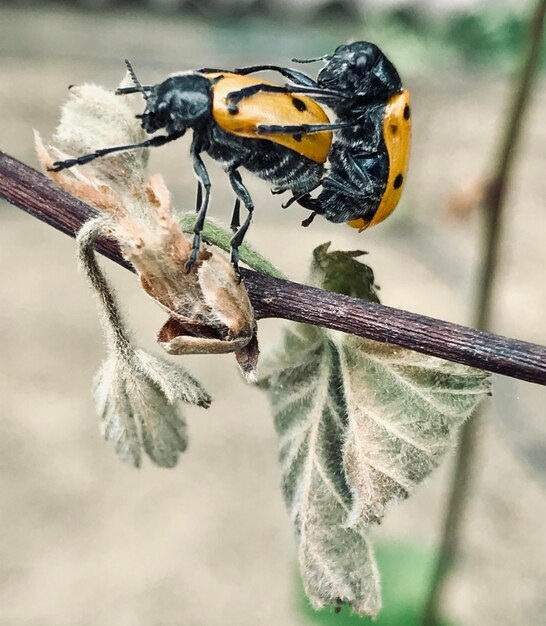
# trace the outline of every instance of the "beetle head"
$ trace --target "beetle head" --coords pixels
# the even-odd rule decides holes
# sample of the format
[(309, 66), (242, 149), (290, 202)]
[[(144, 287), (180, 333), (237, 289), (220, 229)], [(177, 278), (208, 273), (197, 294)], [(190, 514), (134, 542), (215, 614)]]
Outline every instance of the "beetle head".
[(388, 97), (402, 90), (401, 80), (395, 67), (375, 44), (367, 42), (355, 42), (353, 43), (339, 46), (327, 59), (325, 67), (319, 72), (317, 81), (320, 87), (338, 90), (349, 96), (364, 96), (374, 98)]
[(194, 72), (189, 72), (171, 76), (161, 83), (153, 87), (147, 98), (147, 103), (145, 111), (140, 117), (142, 126), (148, 133), (152, 133), (160, 129), (164, 128), (168, 134), (179, 133), (196, 126), (211, 118), (211, 102), (210, 81), (204, 77)]

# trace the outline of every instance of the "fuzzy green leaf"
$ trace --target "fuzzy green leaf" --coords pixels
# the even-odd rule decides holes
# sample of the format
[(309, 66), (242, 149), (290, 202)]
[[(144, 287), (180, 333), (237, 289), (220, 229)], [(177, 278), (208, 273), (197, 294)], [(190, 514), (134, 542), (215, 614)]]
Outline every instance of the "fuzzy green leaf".
[(314, 249), (309, 280), (310, 284), (314, 285), (329, 291), (339, 293), (373, 302), (379, 303), (378, 287), (375, 283), (374, 273), (371, 267), (355, 259), (368, 253), (360, 250), (350, 251), (329, 251), (331, 243), (327, 242)]
[[(471, 414), (479, 401), (489, 390), (489, 378), (483, 372), (396, 347), (309, 326), (291, 324), (286, 328), (280, 349), (262, 365), (261, 386), (268, 391), (279, 436), (284, 496), (297, 532), (300, 567), (306, 591), (315, 608), (346, 602), (360, 615), (376, 615), (381, 605), (379, 573), (367, 535), (370, 524), (380, 521), (389, 502), (397, 498), (403, 498), (435, 468), (450, 445), (456, 428)], [(373, 271), (361, 272), (359, 291), (374, 295)], [(321, 246), (323, 254), (336, 254), (335, 263), (327, 263), (337, 275), (343, 271), (342, 253), (329, 253)], [(346, 260), (354, 271), (356, 253), (347, 253)], [(315, 250), (314, 283), (320, 274)]]
[(123, 351), (112, 352), (100, 368), (95, 381), (95, 398), (98, 412), (101, 418), (101, 429), (104, 436), (122, 460), (139, 468), (143, 450), (153, 462), (162, 467), (174, 467), (177, 463), (179, 456), (187, 447), (186, 421), (177, 404), (181, 402), (207, 408), (210, 404), (210, 397), (200, 384), (184, 369), (140, 349), (129, 346)]

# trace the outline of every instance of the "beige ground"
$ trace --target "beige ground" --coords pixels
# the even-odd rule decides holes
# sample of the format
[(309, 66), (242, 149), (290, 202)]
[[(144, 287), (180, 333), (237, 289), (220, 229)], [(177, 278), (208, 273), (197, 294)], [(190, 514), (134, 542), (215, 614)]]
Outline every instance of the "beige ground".
[[(291, 532), (278, 487), (275, 437), (264, 397), (240, 383), (231, 357), (190, 357), (186, 362), (217, 399), (210, 411), (188, 410), (192, 445), (176, 470), (164, 471), (148, 466), (138, 472), (122, 465), (100, 438), (89, 392), (92, 376), (104, 354), (93, 302), (76, 268), (73, 242), (4, 203), (0, 207), (0, 528), (0, 625), (5, 626), (217, 626), (303, 625), (294, 608), (294, 564)], [(412, 76), (407, 67), (414, 96), (415, 148), (411, 175), (403, 206), (389, 223), (364, 235), (317, 220), (307, 231), (297, 226), (303, 215), (297, 210), (282, 212), (261, 182), (248, 182), (259, 207), (250, 240), (294, 277), (302, 280), (312, 246), (331, 239), (338, 248), (367, 248), (386, 303), (459, 322), (468, 322), (479, 229), (476, 219), (462, 226), (445, 220), (444, 201), (454, 186), (474, 178), (488, 163), (506, 100), (506, 85), (477, 75)], [(278, 29), (268, 37), (212, 30), (205, 24), (151, 22), (149, 18), (100, 20), (78, 15), (0, 12), (0, 148), (33, 165), (32, 128), (51, 133), (68, 83), (91, 79), (111, 85), (120, 77), (123, 56), (133, 57), (146, 81), (175, 69), (211, 63), (232, 64), (268, 59), (282, 60), (306, 50), (306, 42)], [(483, 429), (474, 496), (466, 529), (467, 547), (450, 588), (449, 609), (466, 626), (540, 625), (544, 623), (546, 576), (544, 484), (509, 444), (504, 422), (525, 441), (525, 410), (539, 424), (544, 416), (545, 390), (522, 384), (509, 392), (502, 419), (491, 418)], [(533, 105), (508, 210), (495, 329), (509, 336), (545, 343), (546, 139), (546, 85), (542, 85)], [(394, 509), (377, 536), (401, 537), (433, 546), (444, 509), (446, 467), (410, 500)], [(132, 275), (110, 265), (125, 308), (143, 343), (150, 347), (163, 315), (138, 291)], [(180, 204), (193, 201), (194, 184), (183, 142), (154, 154), (153, 169), (164, 173)], [(214, 212), (227, 218), (231, 199), (224, 176), (211, 164), (214, 175)], [(279, 324), (267, 321), (260, 326), (262, 347), (274, 335)], [(336, 32), (323, 35), (330, 42)]]

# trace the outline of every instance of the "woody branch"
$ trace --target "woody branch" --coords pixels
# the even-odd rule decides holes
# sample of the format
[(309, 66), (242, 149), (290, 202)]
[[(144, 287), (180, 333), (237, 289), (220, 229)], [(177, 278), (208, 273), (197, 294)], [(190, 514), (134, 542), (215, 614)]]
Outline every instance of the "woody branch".
[[(471, 328), (303, 285), (271, 277), (244, 268), (242, 272), (249, 296), (258, 318), (275, 317), (316, 325), (411, 349), (415, 351), (546, 386), (546, 347), (481, 331)], [(95, 209), (63, 190), (40, 173), (0, 151), (0, 195), (16, 206), (73, 238), (85, 222), (99, 214)], [(96, 246), (97, 250), (115, 262), (131, 270), (132, 266), (124, 260), (115, 241), (100, 238)]]

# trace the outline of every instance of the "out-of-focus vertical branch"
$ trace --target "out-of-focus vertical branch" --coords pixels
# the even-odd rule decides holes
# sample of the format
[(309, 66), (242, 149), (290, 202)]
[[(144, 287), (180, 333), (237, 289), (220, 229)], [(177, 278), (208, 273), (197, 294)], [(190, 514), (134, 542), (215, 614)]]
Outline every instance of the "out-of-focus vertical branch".
[(542, 45), (546, 12), (546, 0), (538, 0), (529, 25), (529, 30), (526, 41), (527, 45), (521, 69), (515, 80), (514, 91), (507, 117), (505, 131), (499, 146), (495, 169), (492, 174), (484, 202), (485, 217), (484, 242), (484, 257), (480, 280), (475, 323), (478, 328), (485, 330), (490, 325), (492, 293), (497, 266), (499, 244), (507, 189), (510, 183), (517, 149), (525, 116), (530, 100), (530, 96), (538, 70)]
[[(500, 141), (495, 168), (492, 173), (483, 205), (485, 216), (483, 250), (483, 259), (479, 281), (474, 325), (483, 330), (487, 330), (491, 323), (492, 297), (498, 265), (499, 251), (505, 203), (523, 123), (538, 70), (543, 38), (546, 13), (546, 0), (538, 0), (531, 16), (521, 68), (515, 79), (510, 108), (507, 115), (505, 129)], [(451, 487), (438, 558), (424, 612), (423, 626), (438, 626), (440, 609), (445, 589), (448, 574), (454, 559), (460, 551), (462, 540), (462, 531), (469, 491), (469, 485), (476, 455), (476, 436), (479, 423), (479, 415), (475, 415), (462, 428), (453, 474)]]

